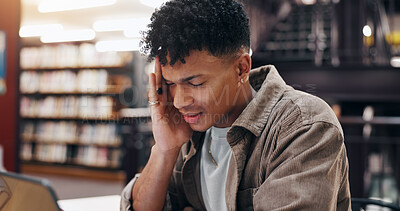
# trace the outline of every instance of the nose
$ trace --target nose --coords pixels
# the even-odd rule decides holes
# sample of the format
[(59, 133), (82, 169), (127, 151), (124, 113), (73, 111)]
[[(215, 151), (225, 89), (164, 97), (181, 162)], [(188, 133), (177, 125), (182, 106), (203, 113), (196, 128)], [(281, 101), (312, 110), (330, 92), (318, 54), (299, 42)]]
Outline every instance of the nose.
[(194, 103), (194, 99), (190, 89), (186, 88), (182, 86), (177, 85), (175, 88), (175, 92), (171, 92), (174, 94), (172, 94), (174, 107), (178, 109), (178, 110), (191, 105)]

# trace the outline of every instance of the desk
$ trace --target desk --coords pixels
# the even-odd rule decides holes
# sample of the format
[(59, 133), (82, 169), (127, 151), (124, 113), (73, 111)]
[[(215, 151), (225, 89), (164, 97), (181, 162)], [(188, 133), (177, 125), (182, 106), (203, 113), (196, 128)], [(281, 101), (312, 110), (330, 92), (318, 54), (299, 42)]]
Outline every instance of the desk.
[(98, 211), (119, 211), (120, 207), (120, 196), (118, 195), (111, 195), (109, 196), (93, 197), (63, 200), (59, 200), (58, 203), (61, 208), (65, 211), (89, 211), (93, 210)]

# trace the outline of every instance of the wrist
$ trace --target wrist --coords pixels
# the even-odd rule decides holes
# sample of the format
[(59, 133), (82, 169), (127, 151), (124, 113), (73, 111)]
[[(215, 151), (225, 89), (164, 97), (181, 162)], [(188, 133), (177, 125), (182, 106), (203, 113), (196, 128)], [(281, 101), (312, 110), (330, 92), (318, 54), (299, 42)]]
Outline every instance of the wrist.
[(152, 147), (151, 152), (151, 154), (157, 155), (157, 157), (158, 157), (165, 161), (171, 160), (175, 162), (180, 152), (181, 147), (177, 147), (169, 149), (164, 149), (160, 147), (156, 144)]

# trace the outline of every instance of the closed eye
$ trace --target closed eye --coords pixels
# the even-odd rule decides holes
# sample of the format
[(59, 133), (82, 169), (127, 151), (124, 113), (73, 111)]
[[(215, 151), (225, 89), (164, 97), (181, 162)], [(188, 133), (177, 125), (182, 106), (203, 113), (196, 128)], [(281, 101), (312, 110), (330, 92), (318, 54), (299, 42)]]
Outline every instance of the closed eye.
[(171, 86), (175, 84), (170, 82), (165, 82), (166, 86)]
[(203, 85), (205, 82), (199, 84), (195, 84), (190, 82), (188, 82), (188, 84), (195, 87), (199, 87)]

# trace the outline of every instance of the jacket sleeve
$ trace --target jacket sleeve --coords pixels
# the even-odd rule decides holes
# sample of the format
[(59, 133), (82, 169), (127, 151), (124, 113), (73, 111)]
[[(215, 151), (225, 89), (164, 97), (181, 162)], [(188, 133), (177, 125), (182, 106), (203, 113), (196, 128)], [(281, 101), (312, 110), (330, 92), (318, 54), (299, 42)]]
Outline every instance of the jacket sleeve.
[(140, 175), (141, 174), (136, 174), (132, 180), (126, 185), (121, 194), (120, 209), (120, 211), (133, 211), (132, 204), (132, 191), (134, 184)]
[(280, 210), (284, 211), (293, 210), (350, 210), (350, 194), (348, 182), (348, 163), (344, 143), (344, 139), (340, 129), (333, 124), (321, 121), (306, 125), (302, 125), (296, 128), (280, 128), (283, 134), (278, 134), (272, 146), (272, 153), (268, 153), (268, 163), (265, 174), (265, 180), (259, 188), (253, 199), (254, 210)]
[[(140, 174), (139, 172), (138, 174), (136, 174), (134, 178), (126, 185), (121, 194), (120, 209), (120, 211), (133, 211), (132, 204), (133, 200), (132, 199), (132, 190), (135, 183), (138, 178), (139, 178)], [(169, 193), (167, 193), (166, 199), (165, 201), (163, 210), (171, 210), (170, 207), (170, 200)]]
[[(184, 145), (179, 155), (172, 174), (165, 201), (163, 210), (184, 210), (184, 208), (191, 206), (187, 201), (183, 190), (181, 178), (181, 170), (183, 163), (183, 159), (187, 153), (190, 146)], [(132, 190), (135, 183), (138, 178), (139, 178), (140, 174), (136, 174), (134, 178), (129, 182), (123, 190), (121, 194), (120, 211), (133, 211), (132, 204), (133, 200), (132, 199)]]

